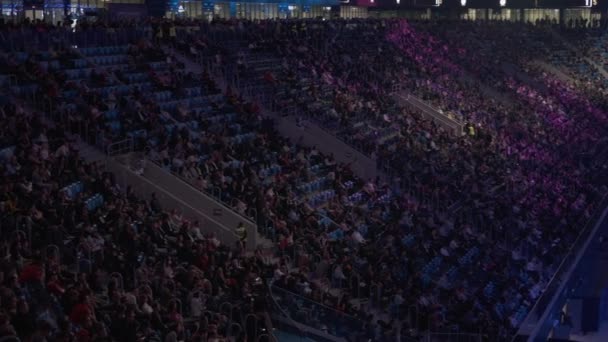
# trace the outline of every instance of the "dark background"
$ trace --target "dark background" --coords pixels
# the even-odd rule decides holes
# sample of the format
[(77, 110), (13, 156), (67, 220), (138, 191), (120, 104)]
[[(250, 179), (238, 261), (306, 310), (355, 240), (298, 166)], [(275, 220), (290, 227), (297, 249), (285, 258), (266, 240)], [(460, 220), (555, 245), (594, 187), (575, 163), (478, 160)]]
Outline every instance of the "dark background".
[[(572, 7), (582, 7), (586, 4), (585, 0), (507, 0), (507, 4), (505, 8), (540, 8), (545, 7), (549, 8)], [(377, 8), (401, 8), (424, 7), (432, 6), (437, 2), (434, 0), (400, 0), (400, 4), (398, 6), (395, 0), (376, 0)], [(500, 8), (499, 0), (467, 0), (466, 8)], [(449, 8), (461, 7), (461, 3), (460, 0), (443, 0), (443, 5), (440, 7)], [(598, 0), (598, 5), (593, 7), (599, 9), (608, 9), (608, 0)], [(538, 7), (534, 5), (538, 3)]]

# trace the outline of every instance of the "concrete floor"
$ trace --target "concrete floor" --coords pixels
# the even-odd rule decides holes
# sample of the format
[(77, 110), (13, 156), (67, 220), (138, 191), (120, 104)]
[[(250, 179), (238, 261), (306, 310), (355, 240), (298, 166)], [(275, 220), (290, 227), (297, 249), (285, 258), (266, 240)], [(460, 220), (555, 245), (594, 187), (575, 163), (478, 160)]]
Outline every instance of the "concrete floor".
[(600, 328), (598, 332), (594, 333), (589, 333), (585, 335), (578, 335), (572, 334), (570, 338), (571, 341), (586, 342), (608, 342), (608, 321), (605, 321), (600, 324)]

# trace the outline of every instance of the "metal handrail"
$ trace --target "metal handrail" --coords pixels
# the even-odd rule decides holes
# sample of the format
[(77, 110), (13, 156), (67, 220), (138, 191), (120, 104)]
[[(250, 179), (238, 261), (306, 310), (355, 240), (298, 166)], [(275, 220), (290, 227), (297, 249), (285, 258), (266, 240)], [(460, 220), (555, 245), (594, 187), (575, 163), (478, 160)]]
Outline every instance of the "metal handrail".
[(60, 250), (58, 246), (54, 244), (50, 244), (52, 245), (47, 245), (44, 251), (44, 255), (45, 259), (48, 259), (50, 255), (54, 255), (56, 258), (59, 264), (60, 264), (61, 259), (61, 255)]
[[(311, 117), (307, 116), (307, 121), (313, 123), (320, 129), (325, 132), (329, 134), (338, 141), (343, 143), (354, 150), (362, 155), (367, 158), (373, 159), (371, 155), (359, 147), (344, 139), (340, 135), (336, 134), (337, 132), (326, 126), (326, 124), (320, 119), (315, 117)], [(275, 110), (268, 108), (266, 108), (271, 112), (277, 115), (283, 115)], [(295, 108), (291, 114), (292, 117), (297, 117), (299, 116)], [(356, 157), (354, 161), (355, 163), (358, 159)]]
[[(521, 332), (522, 327), (538, 313), (540, 317), (537, 321), (534, 332), (538, 333), (540, 327), (539, 323), (547, 319), (550, 310), (546, 310), (555, 302), (559, 290), (569, 277), (564, 278), (563, 274), (571, 274), (578, 261), (586, 249), (579, 248), (584, 244), (587, 244), (590, 234), (600, 226), (598, 220), (606, 213), (608, 202), (608, 193), (603, 195), (602, 199), (599, 204), (592, 217), (585, 223), (584, 227), (570, 248), (547, 285), (526, 317), (523, 321), (516, 333), (512, 336), (512, 341), (516, 341)], [(544, 302), (548, 304), (543, 307)], [(540, 312), (542, 309), (542, 315)]]
[(376, 284), (371, 284), (370, 287), (370, 303), (372, 307), (376, 307), (380, 304), (382, 296), (381, 295), (381, 288)]
[(124, 290), (124, 282), (122, 274), (117, 272), (114, 272), (110, 274), (110, 279), (114, 279), (118, 280), (119, 283), (117, 285), (117, 287), (118, 285), (120, 290)]
[(298, 329), (299, 333), (305, 336), (306, 332), (300, 328), (299, 324), (288, 315), (283, 309), (276, 301), (272, 293), (272, 288), (274, 287), (270, 281), (267, 285), (268, 289), (268, 293), (270, 294), (270, 298), (275, 308), (277, 308), (283, 316), (284, 317), (289, 321), (294, 328)]
[(132, 138), (129, 138), (122, 140), (109, 144), (106, 148), (106, 153), (108, 156), (112, 156), (124, 154), (128, 153), (133, 151), (134, 144)]
[[(280, 291), (285, 293), (291, 296), (295, 297), (323, 308), (323, 309), (336, 313), (337, 315), (351, 319), (354, 321), (358, 321), (361, 322), (361, 326), (363, 327), (364, 326), (364, 322), (359, 319), (358, 318), (335, 309), (327, 306), (314, 300), (295, 293), (277, 286), (271, 285), (271, 289), (279, 289)], [(272, 290), (271, 293), (273, 293)]]
[(145, 158), (161, 168), (164, 171), (169, 173), (176, 178), (183, 182), (187, 185), (208, 196), (215, 200), (227, 209), (241, 217), (251, 223), (257, 225), (257, 217), (249, 217), (245, 215), (241, 214), (237, 211), (228, 203), (224, 202), (221, 198), (221, 188), (213, 186), (211, 192), (200, 189), (192, 185), (187, 179), (176, 173), (172, 171), (168, 171), (157, 161), (150, 158), (146, 156)]
[[(243, 329), (241, 325), (238, 323), (233, 323), (229, 325), (231, 326), (230, 327), (228, 335), (233, 337), (237, 337), (238, 335), (242, 333)], [(238, 329), (235, 334), (235, 327), (238, 328)]]
[[(33, 223), (31, 218), (27, 216), (19, 216), (16, 221), (16, 229), (13, 233), (13, 235), (18, 234), (23, 235), (25, 239), (28, 243), (28, 248), (31, 248), (32, 238), (32, 223)], [(26, 231), (20, 228), (23, 224), (25, 221), (25, 225)]]
[(430, 105), (417, 97), (409, 93), (398, 93), (393, 95), (396, 96), (406, 103), (418, 109), (421, 113), (430, 118), (437, 121), (442, 125), (447, 128), (455, 132), (456, 137), (463, 132), (464, 127), (464, 123), (460, 121), (450, 117), (444, 114), (438, 109), (434, 108)]
[(178, 298), (174, 298), (169, 301), (169, 304), (174, 303), (178, 306), (179, 311), (180, 315), (184, 316), (183, 315), (183, 308), (181, 300)]
[(253, 340), (254, 340), (257, 338), (258, 328), (258, 319), (256, 315), (252, 314), (246, 314), (244, 322), (245, 320), (246, 330), (249, 326), (249, 323), (251, 318), (253, 318), (254, 328), (253, 330), (255, 335), (251, 337), (247, 336)]
[[(233, 316), (233, 307), (231, 303), (229, 302), (225, 302), (220, 305), (220, 313), (224, 314), (225, 315), (229, 318), (229, 322), (232, 322)], [(227, 306), (227, 310), (226, 308)]]
[[(414, 327), (416, 330), (420, 329), (419, 322), (419, 309), (417, 304), (415, 305), (410, 305), (408, 308), (408, 314), (410, 326)], [(416, 319), (415, 320), (415, 321), (412, 320)], [(411, 309), (413, 308), (414, 310)]]

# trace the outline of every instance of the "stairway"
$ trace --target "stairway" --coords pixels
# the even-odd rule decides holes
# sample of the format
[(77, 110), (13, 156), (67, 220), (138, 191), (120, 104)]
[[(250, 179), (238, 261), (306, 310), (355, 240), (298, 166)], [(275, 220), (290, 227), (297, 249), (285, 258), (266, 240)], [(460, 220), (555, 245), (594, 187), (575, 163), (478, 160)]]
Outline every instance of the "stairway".
[[(183, 54), (179, 51), (168, 45), (163, 45), (163, 51), (167, 54), (171, 55), (176, 58), (177, 61), (184, 64), (186, 70), (196, 74), (202, 74), (205, 70), (202, 66)], [(223, 75), (217, 75), (211, 74), (210, 76), (212, 77), (219, 89), (221, 89), (222, 93), (226, 92), (228, 84), (222, 76)]]
[(509, 94), (498, 90), (492, 86), (487, 84), (478, 78), (468, 73), (464, 73), (461, 77), (460, 81), (464, 83), (479, 87), (480, 91), (486, 96), (494, 99), (504, 104), (509, 105), (513, 103), (513, 100)]
[[(184, 55), (179, 51), (170, 46), (164, 45), (162, 50), (167, 54), (173, 56), (178, 61), (184, 64), (186, 71), (196, 74), (200, 74), (204, 71), (203, 67)], [(278, 263), (279, 259), (274, 256), (274, 243), (270, 240), (259, 234), (259, 231), (256, 237), (256, 247), (267, 257), (266, 261), (270, 264)], [(225, 91), (226, 87), (225, 83), (220, 83), (222, 77), (215, 77), (214, 80), (219, 87)], [(253, 251), (249, 251), (248, 254), (253, 257)]]
[(543, 61), (537, 60), (538, 61), (534, 61), (531, 63), (539, 67), (558, 78), (561, 81), (572, 84), (576, 82), (572, 77), (568, 75), (557, 67), (553, 65), (547, 63)]

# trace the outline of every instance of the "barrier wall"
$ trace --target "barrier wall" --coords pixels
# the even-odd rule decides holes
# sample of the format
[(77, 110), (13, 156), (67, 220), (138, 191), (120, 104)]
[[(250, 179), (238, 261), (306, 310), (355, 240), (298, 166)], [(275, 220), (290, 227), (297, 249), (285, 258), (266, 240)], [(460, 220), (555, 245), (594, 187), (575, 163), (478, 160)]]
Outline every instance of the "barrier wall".
[(226, 245), (233, 246), (238, 239), (235, 233), (236, 228), (240, 222), (244, 223), (248, 233), (247, 250), (252, 251), (256, 248), (257, 240), (257, 229), (254, 223), (244, 220), (241, 216), (170, 174), (151, 162), (147, 163), (143, 176), (138, 175), (122, 163), (130, 156), (122, 156), (117, 158), (108, 158), (106, 165), (107, 170), (115, 174), (116, 180), (122, 187), (131, 186), (136, 195), (146, 199), (150, 198), (152, 193), (155, 193), (163, 208), (180, 210), (186, 218), (193, 220), (198, 220), (205, 232), (215, 232), (219, 240)]
[(546, 91), (547, 89), (546, 85), (542, 82), (535, 79), (526, 73), (522, 72), (519, 67), (511, 63), (503, 62), (501, 65), (502, 71), (506, 74), (528, 85), (541, 91)]
[(527, 317), (520, 326), (517, 333), (512, 339), (516, 340), (524, 337), (529, 341), (546, 341), (555, 326), (555, 322), (560, 320), (561, 315), (565, 302), (574, 297), (575, 293), (572, 289), (577, 289), (583, 281), (591, 281), (593, 277), (602, 274), (603, 269), (596, 271), (585, 266), (589, 266), (590, 260), (596, 259), (600, 236), (608, 236), (608, 206), (608, 194), (605, 194), (590, 220), (583, 216), (575, 226), (582, 227), (578, 236), (554, 274), (545, 287), (544, 291), (530, 310)]
[(463, 135), (463, 130), (464, 124), (456, 119), (450, 117), (446, 114), (431, 106), (429, 104), (405, 91), (396, 91), (393, 95), (396, 102), (403, 107), (410, 106), (418, 110), (428, 119), (433, 121), (444, 128), (448, 132), (455, 136)]
[(559, 80), (564, 82), (571, 83), (575, 81), (574, 79), (555, 66), (544, 62), (539, 60), (533, 62), (535, 65), (541, 68), (547, 72), (558, 78)]
[(333, 154), (336, 161), (341, 163), (350, 164), (353, 171), (357, 175), (363, 179), (369, 179), (381, 175), (377, 172), (376, 161), (356, 150), (354, 148), (342, 141), (312, 122), (306, 121), (299, 126), (292, 117), (275, 117), (276, 127), (282, 135), (289, 137), (305, 146), (311, 147), (314, 146), (321, 152), (325, 154)]

